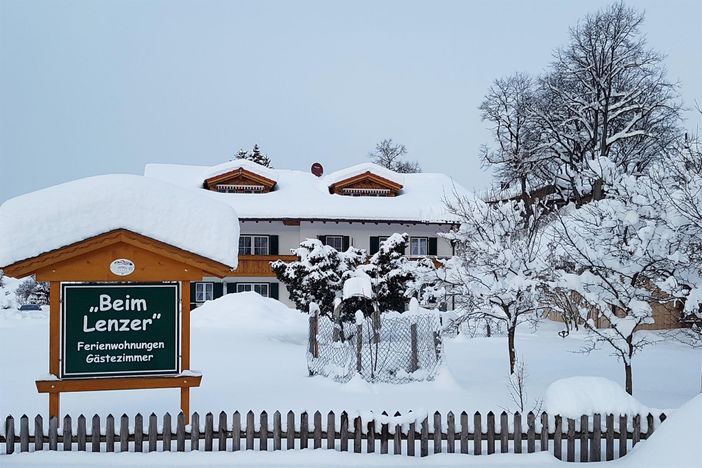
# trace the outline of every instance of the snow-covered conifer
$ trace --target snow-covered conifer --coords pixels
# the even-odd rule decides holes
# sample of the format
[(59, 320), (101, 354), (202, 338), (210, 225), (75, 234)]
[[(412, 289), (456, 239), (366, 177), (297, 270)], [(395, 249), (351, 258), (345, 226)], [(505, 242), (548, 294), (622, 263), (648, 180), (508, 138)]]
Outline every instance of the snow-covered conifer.
[(242, 149), (239, 150), (236, 155), (236, 159), (246, 159), (266, 167), (271, 167), (271, 162), (269, 157), (261, 152), (259, 145), (255, 144), (251, 152), (250, 153)]
[(307, 310), (310, 303), (316, 303), (319, 307), (322, 314), (331, 314), (334, 309), (334, 300), (340, 295), (344, 281), (357, 266), (366, 260), (365, 251), (351, 247), (346, 252), (339, 252), (331, 246), (324, 245), (318, 239), (307, 239), (301, 243), (299, 247), (291, 250), (299, 259), (288, 263), (279, 260), (272, 263), (272, 268), (279, 280), (285, 284), (291, 299), (299, 310)]

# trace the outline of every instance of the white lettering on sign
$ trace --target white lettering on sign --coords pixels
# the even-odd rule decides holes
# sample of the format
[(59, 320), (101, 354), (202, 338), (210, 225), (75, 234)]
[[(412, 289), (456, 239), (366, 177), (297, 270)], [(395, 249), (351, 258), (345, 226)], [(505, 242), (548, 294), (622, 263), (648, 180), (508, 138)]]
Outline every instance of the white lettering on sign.
[(129, 275), (135, 271), (135, 264), (131, 260), (127, 259), (117, 259), (112, 261), (110, 265), (110, 271), (114, 274), (118, 276), (125, 276)]
[(83, 326), (83, 332), (89, 333), (94, 332), (108, 332), (113, 331), (120, 332), (143, 331), (147, 329), (148, 325), (153, 324), (154, 320), (157, 320), (161, 318), (161, 314), (153, 313), (152, 318), (144, 319), (103, 319), (95, 320), (91, 325), (88, 315), (84, 315)]

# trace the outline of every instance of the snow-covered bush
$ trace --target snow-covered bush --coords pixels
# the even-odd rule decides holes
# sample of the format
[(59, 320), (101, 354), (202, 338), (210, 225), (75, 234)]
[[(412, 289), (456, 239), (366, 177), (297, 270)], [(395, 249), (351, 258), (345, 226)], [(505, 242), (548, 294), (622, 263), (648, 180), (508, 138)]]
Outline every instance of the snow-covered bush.
[(245, 159), (256, 163), (266, 167), (272, 167), (270, 159), (267, 155), (263, 154), (260, 149), (258, 144), (255, 144), (251, 152), (250, 153), (242, 149), (239, 150), (236, 155), (236, 159)]
[(37, 282), (34, 277), (30, 277), (20, 283), (15, 292), (18, 304), (30, 304), (47, 305), (49, 304), (50, 286), (48, 282)]
[(331, 314), (334, 309), (334, 301), (339, 295), (343, 287), (344, 281), (357, 266), (366, 260), (365, 251), (351, 247), (346, 252), (340, 252), (316, 239), (307, 239), (301, 243), (299, 248), (292, 249), (293, 253), (298, 256), (298, 260), (287, 263), (280, 260), (272, 262), (272, 268), (279, 281), (285, 284), (290, 295), (290, 299), (295, 303), (298, 310), (308, 310), (310, 303), (316, 303), (320, 308), (322, 314)]

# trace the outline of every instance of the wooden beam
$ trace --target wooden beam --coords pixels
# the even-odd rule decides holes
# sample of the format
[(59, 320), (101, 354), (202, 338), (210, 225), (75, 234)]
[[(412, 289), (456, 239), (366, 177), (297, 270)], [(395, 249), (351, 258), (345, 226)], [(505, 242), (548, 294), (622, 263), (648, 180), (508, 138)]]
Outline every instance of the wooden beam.
[(54, 394), (65, 392), (97, 391), (118, 390), (143, 389), (174, 388), (182, 388), (199, 387), (201, 383), (202, 375), (175, 375), (173, 376), (143, 377), (124, 377), (102, 378), (70, 379), (48, 380), (39, 380), (35, 381), (36, 386), (39, 393), (45, 393)]

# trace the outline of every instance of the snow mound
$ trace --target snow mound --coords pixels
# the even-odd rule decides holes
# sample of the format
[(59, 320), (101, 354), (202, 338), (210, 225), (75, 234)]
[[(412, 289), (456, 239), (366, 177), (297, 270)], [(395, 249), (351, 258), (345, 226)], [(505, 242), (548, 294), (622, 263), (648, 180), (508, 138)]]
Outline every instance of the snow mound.
[(307, 315), (286, 306), (278, 300), (263, 297), (254, 292), (244, 292), (225, 295), (215, 300), (207, 302), (192, 311), (191, 318), (191, 324), (195, 327), (225, 329), (236, 335), (243, 335), (249, 338), (264, 338), (298, 342), (305, 342), (308, 328)]
[(605, 378), (590, 376), (578, 376), (558, 380), (554, 382), (547, 388), (544, 399), (544, 408), (547, 413), (570, 418), (578, 418), (583, 415), (602, 414), (626, 415), (647, 414), (652, 411), (626, 392), (619, 384)]
[(372, 299), (374, 295), (373, 292), (370, 277), (365, 272), (359, 271), (355, 275), (344, 282), (343, 289), (343, 299), (348, 299), (354, 297), (363, 297), (368, 299)]
[(8, 265), (120, 228), (134, 232), (217, 261), (233, 268), (237, 265), (239, 226), (235, 210), (230, 206), (189, 190), (156, 180), (134, 175), (105, 175), (80, 179), (27, 194), (8, 200), (0, 206), (0, 266)]
[(642, 468), (665, 468), (669, 467), (684, 468), (701, 467), (702, 463), (698, 452), (700, 437), (699, 422), (702, 418), (702, 394), (695, 397), (676, 411), (663, 423), (655, 430), (651, 438), (637, 445), (632, 452), (621, 460), (621, 465)]

